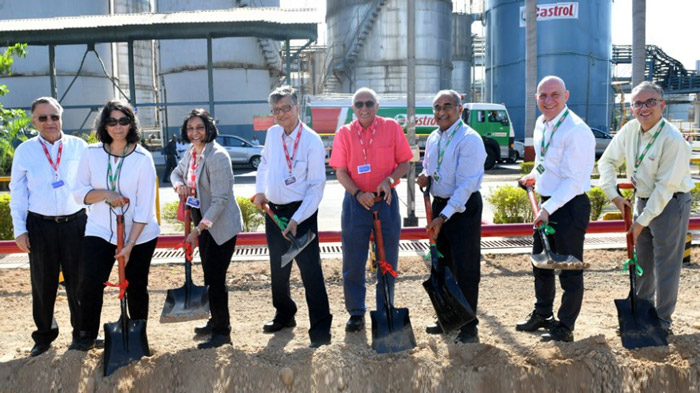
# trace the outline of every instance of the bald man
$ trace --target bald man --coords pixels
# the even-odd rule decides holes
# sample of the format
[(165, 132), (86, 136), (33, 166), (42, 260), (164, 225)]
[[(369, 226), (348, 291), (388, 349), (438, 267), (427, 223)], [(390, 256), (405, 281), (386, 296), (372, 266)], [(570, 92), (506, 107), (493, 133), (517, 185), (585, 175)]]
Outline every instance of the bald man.
[[(535, 180), (537, 193), (541, 196), (540, 212), (533, 222), (536, 228), (543, 223), (552, 226), (556, 232), (548, 236), (552, 252), (564, 255), (572, 255), (582, 261), (585, 233), (590, 217), (590, 203), (586, 193), (591, 187), (590, 175), (594, 166), (595, 154), (595, 138), (587, 124), (566, 106), (570, 94), (561, 78), (547, 75), (538, 85), (536, 99), (542, 115), (537, 119), (533, 136), (536, 159), (531, 173), (523, 177), (522, 182)], [(573, 330), (582, 305), (583, 293), (583, 270), (562, 270), (559, 279), (563, 294), (556, 321), (553, 314), (553, 304), (555, 296), (555, 283), (554, 270), (533, 267), (536, 301), (534, 308), (526, 320), (516, 325), (516, 330), (533, 332), (542, 328), (549, 330), (542, 335), (542, 341), (574, 341)], [(533, 236), (533, 255), (543, 252), (543, 245), (536, 230)]]

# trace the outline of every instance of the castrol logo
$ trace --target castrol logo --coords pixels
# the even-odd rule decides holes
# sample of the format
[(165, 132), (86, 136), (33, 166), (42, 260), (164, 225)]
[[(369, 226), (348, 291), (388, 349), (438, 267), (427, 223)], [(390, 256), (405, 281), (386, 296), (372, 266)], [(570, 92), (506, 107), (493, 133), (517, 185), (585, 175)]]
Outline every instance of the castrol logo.
[[(416, 114), (416, 127), (436, 127), (437, 125), (436, 121), (433, 115), (427, 114)], [(405, 127), (407, 122), (407, 114), (397, 114), (393, 119), (398, 122), (402, 127)]]

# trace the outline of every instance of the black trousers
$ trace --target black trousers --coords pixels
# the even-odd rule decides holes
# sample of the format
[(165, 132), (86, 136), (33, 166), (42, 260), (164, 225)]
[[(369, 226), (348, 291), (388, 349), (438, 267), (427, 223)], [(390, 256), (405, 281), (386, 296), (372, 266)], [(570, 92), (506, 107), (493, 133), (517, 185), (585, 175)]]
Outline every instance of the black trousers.
[[(461, 290), (470, 306), (477, 312), (480, 277), (480, 258), (481, 222), (483, 205), (481, 194), (477, 191), (471, 195), (466, 204), (466, 210), (461, 213), (455, 213), (443, 225), (436, 241), (437, 248), (444, 256), (437, 261), (440, 265), (449, 267), (453, 273)], [(432, 204), (433, 216), (437, 217), (447, 204), (446, 200), (435, 199)], [(466, 325), (461, 329), (473, 329), (478, 323), (478, 318)]]
[[(332, 319), (321, 264), (316, 211), (312, 216), (297, 225), (297, 235), (303, 234), (310, 230), (318, 236), (295, 258), (305, 290), (306, 301), (309, 309), (310, 323), (309, 334), (311, 341), (323, 340), (330, 337), (330, 331)], [(291, 296), (289, 282), (292, 264), (281, 267), (281, 256), (290, 248), (290, 242), (284, 239), (278, 226), (270, 217), (266, 215), (266, 236), (270, 255), (271, 285), (273, 304), (276, 310), (275, 321), (286, 322), (293, 318), (297, 310), (297, 306)], [(291, 218), (301, 203), (297, 202), (286, 205), (278, 205), (270, 204), (271, 209), (280, 217)]]
[(226, 274), (232, 258), (235, 248), (237, 237), (235, 236), (220, 245), (217, 244), (209, 232), (204, 230), (198, 238), (199, 245), (205, 284), (209, 286), (208, 292), (211, 317), (211, 321), (213, 324), (213, 334), (224, 335), (229, 335), (231, 330), (229, 306), (226, 282)]
[(177, 167), (177, 157), (173, 155), (168, 155), (166, 158), (166, 165), (163, 174), (162, 182), (164, 183), (166, 182), (170, 182), (170, 175), (172, 170)]
[(63, 271), (71, 321), (73, 338), (77, 338), (79, 334), (79, 315), (78, 288), (82, 256), (81, 252), (87, 216), (84, 212), (78, 217), (68, 222), (61, 223), (45, 220), (30, 212), (26, 222), (31, 249), (29, 255), (32, 290), (33, 316), (36, 327), (32, 337), (36, 344), (49, 344), (57, 338), (59, 331), (58, 326), (54, 318), (54, 307), (58, 287), (59, 269)]
[[(104, 284), (109, 278), (112, 269), (115, 263), (116, 246), (99, 237), (93, 236), (85, 236), (83, 243), (83, 262), (81, 274), (79, 294), (80, 302), (80, 329), (87, 338), (94, 339), (98, 336), (105, 285)], [(134, 246), (125, 269), (125, 277), (129, 284), (126, 291), (128, 310), (131, 319), (148, 319), (149, 298), (147, 289), (150, 264), (157, 242), (157, 238), (148, 242)]]
[[(583, 250), (585, 234), (590, 217), (590, 202), (587, 195), (584, 193), (575, 197), (549, 216), (550, 224), (556, 232), (548, 237), (551, 248), (554, 253), (565, 255), (572, 255), (583, 262)], [(576, 320), (580, 312), (583, 298), (583, 270), (562, 270), (559, 276), (560, 285), (563, 291), (561, 303), (557, 316), (561, 323), (571, 330), (574, 330)], [(555, 296), (555, 270), (541, 269), (533, 266), (536, 298), (535, 309), (538, 314), (549, 317), (553, 312), (553, 304)], [(536, 231), (533, 235), (533, 253), (537, 254), (543, 252), (543, 245), (539, 235)]]

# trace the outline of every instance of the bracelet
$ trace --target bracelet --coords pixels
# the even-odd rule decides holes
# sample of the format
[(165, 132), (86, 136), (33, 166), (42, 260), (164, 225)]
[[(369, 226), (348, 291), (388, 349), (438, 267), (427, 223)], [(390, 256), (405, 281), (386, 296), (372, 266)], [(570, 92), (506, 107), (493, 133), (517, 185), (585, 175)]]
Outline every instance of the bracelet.
[(387, 178), (390, 182), (390, 185), (393, 185), (395, 182), (395, 178), (394, 180), (391, 176), (387, 176), (386, 180)]
[(198, 235), (201, 235), (201, 231), (198, 226), (195, 226), (194, 228)]
[(131, 239), (127, 240), (126, 244), (130, 244), (129, 243), (136, 245), (136, 241)]
[(441, 213), (440, 212), (439, 217), (443, 219), (443, 220), (445, 223), (448, 219), (449, 218), (445, 215)]
[(356, 200), (358, 196), (362, 191), (362, 190), (358, 188), (353, 195)]

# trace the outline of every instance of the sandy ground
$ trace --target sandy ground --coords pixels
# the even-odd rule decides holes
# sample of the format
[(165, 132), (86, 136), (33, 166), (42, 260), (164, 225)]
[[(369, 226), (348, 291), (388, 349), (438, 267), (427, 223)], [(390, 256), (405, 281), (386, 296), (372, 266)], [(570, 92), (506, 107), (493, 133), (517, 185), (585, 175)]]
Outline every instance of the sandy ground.
[[(308, 315), (297, 267), (293, 269), (292, 292), (298, 304), (297, 327), (272, 335), (262, 334), (262, 325), (274, 315), (269, 289), (269, 267), (267, 262), (232, 263), (228, 273), (233, 345), (213, 350), (197, 350), (192, 330), (198, 321), (162, 325), (158, 321), (167, 289), (181, 286), (182, 266), (156, 266), (150, 272), (151, 301), (148, 334), (152, 356), (122, 368), (109, 377), (102, 377), (103, 349), (94, 349), (88, 352), (66, 351), (71, 339), (67, 304), (63, 296), (57, 302), (56, 315), (61, 331), (51, 350), (36, 358), (27, 358), (32, 342), (31, 298), (28, 269), (0, 270), (0, 392), (10, 392), (366, 392), (700, 392), (700, 269), (696, 263), (683, 269), (679, 300), (669, 346), (631, 350), (624, 349), (614, 331), (618, 324), (614, 299), (628, 296), (628, 277), (618, 269), (625, 257), (622, 251), (587, 250), (585, 257), (593, 266), (585, 275), (585, 295), (583, 308), (576, 327), (574, 343), (541, 343), (537, 334), (516, 332), (513, 326), (533, 308), (533, 281), (528, 255), (483, 255), (479, 313), (480, 344), (453, 344), (454, 334), (430, 337), (423, 328), (434, 320), (433, 308), (421, 285), (429, 273), (421, 257), (401, 258), (396, 295), (396, 306), (408, 307), (418, 345), (414, 350), (383, 356), (372, 351), (370, 321), (363, 333), (345, 333), (344, 326), (348, 314), (344, 311), (340, 260), (324, 260), (324, 271), (334, 316), (332, 344), (315, 350), (308, 348)], [(118, 319), (119, 308), (115, 290), (107, 289), (102, 320), (112, 322)], [(374, 309), (374, 289), (368, 291), (368, 309)], [(202, 283), (201, 267), (194, 267), (194, 281)], [(697, 260), (699, 249), (693, 249), (693, 260)]]

